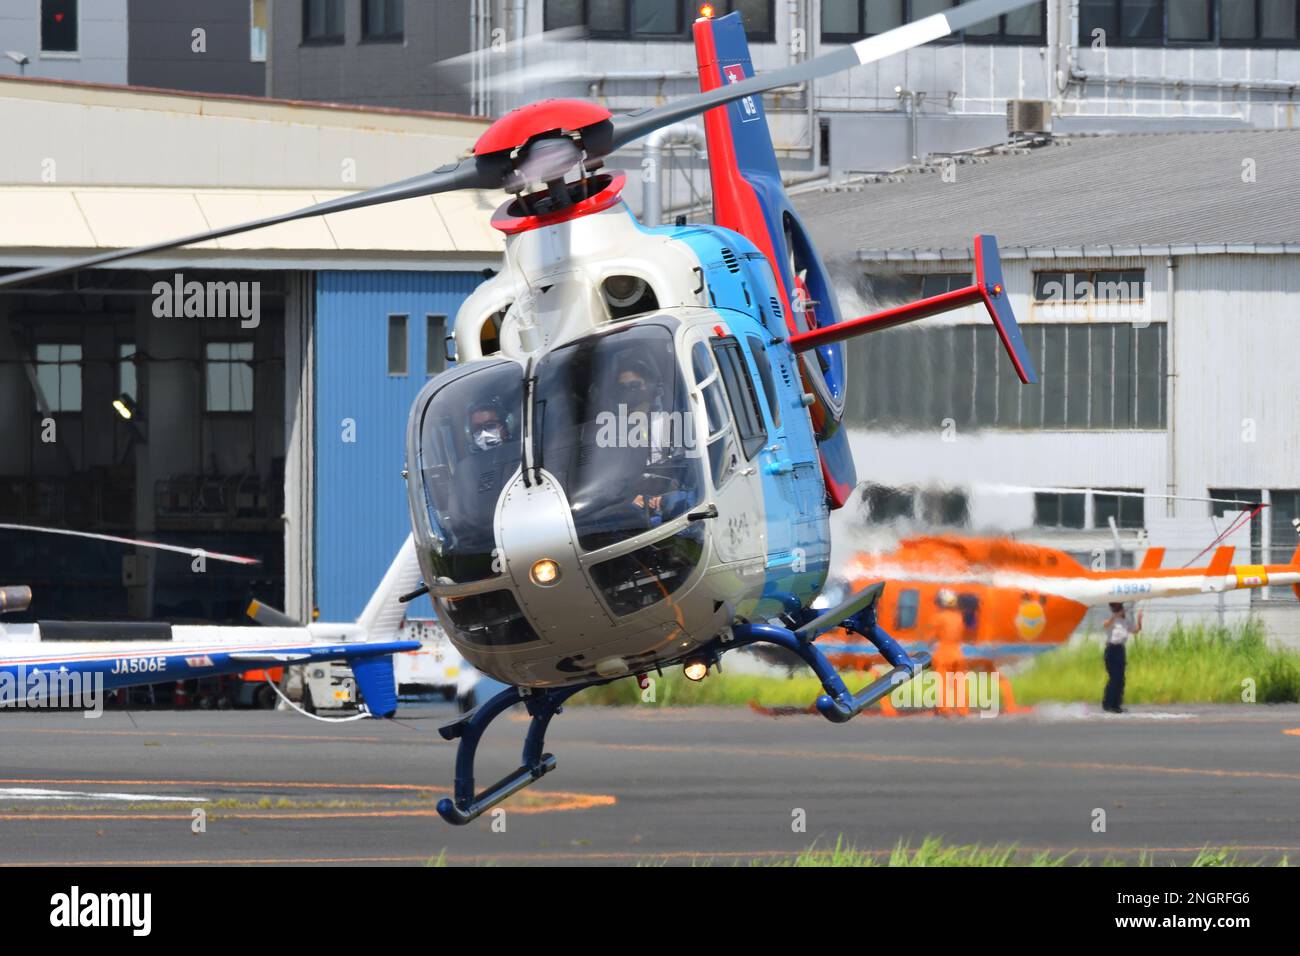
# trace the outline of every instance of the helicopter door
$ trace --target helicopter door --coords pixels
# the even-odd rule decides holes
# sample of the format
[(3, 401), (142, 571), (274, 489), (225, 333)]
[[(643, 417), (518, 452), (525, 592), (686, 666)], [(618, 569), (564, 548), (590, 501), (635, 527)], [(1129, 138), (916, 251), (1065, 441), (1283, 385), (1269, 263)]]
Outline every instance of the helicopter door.
[(748, 561), (766, 562), (766, 525), (757, 460), (766, 440), (766, 432), (755, 389), (734, 337), (707, 338), (707, 330), (701, 330), (691, 345), (691, 367), (705, 405), (707, 443), (706, 448), (714, 499), (720, 514), (714, 525), (714, 542), (721, 560), (728, 563)]

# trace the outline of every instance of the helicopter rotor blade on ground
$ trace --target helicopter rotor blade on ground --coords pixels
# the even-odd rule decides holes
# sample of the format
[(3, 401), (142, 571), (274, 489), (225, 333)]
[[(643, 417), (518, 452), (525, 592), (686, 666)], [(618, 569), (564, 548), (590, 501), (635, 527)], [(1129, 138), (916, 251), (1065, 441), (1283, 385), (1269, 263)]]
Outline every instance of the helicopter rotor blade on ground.
[(865, 38), (833, 52), (780, 69), (759, 74), (742, 81), (686, 97), (667, 104), (613, 117), (612, 151), (659, 128), (700, 114), (712, 108), (754, 95), (875, 62), (944, 37), (980, 22), (1035, 3), (1039, 0), (976, 0), (912, 22), (880, 34)]
[(202, 555), (205, 559), (245, 565), (255, 565), (261, 563), (260, 559), (255, 558), (209, 551), (201, 548), (195, 548), (152, 541), (67, 529), (18, 524), (0, 523), (0, 530), (42, 533), (79, 537), (172, 552), (195, 557)]

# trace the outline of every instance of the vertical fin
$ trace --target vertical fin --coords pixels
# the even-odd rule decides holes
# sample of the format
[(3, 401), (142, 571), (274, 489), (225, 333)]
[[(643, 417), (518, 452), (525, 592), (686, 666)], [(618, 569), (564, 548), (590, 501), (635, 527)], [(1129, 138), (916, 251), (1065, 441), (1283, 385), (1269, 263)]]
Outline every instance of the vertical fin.
[(1235, 548), (1231, 546), (1217, 547), (1206, 572), (1206, 576), (1212, 578), (1226, 576), (1231, 566)]
[(1159, 570), (1162, 565), (1166, 550), (1164, 547), (1150, 547), (1146, 552), (1140, 566), (1140, 570), (1147, 571)]
[(366, 633), (367, 639), (372, 640), (396, 633), (401, 627), (406, 608), (398, 599), (403, 595), (415, 590), (420, 580), (420, 571), (412, 535), (408, 535), (403, 545), (356, 622)]

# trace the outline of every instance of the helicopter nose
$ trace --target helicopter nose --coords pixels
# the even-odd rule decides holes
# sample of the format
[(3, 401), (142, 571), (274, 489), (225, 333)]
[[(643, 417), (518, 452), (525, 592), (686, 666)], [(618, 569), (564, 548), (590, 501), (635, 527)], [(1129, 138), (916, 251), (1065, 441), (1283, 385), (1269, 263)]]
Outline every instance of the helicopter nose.
[(520, 606), (542, 638), (552, 643), (560, 641), (589, 645), (592, 639), (608, 638), (613, 623), (591, 587), (580, 563), (580, 550), (572, 532), (568, 502), (553, 481), (543, 477), (526, 485), (519, 475), (503, 493), (497, 517), (498, 536), (502, 549), (501, 559), (513, 585)]

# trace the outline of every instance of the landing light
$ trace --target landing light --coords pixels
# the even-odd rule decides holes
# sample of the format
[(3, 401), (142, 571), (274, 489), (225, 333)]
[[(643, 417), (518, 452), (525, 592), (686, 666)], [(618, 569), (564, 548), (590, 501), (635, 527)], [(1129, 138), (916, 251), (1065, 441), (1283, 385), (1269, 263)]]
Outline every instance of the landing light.
[(694, 658), (689, 660), (684, 664), (683, 671), (686, 678), (694, 682), (700, 682), (708, 675), (709, 667), (707, 660), (699, 658)]
[(532, 567), (530, 574), (532, 580), (536, 585), (544, 587), (551, 586), (559, 580), (560, 574), (560, 568), (557, 562), (548, 558), (537, 560)]

